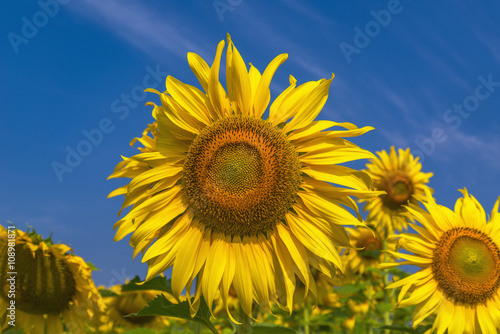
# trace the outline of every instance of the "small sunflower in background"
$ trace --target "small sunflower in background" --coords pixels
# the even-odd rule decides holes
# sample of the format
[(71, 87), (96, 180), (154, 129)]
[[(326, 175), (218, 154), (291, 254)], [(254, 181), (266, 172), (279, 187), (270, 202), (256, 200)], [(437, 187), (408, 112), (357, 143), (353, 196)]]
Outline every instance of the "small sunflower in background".
[(161, 330), (171, 325), (171, 321), (168, 317), (156, 316), (147, 316), (125, 317), (130, 314), (137, 313), (145, 307), (152, 300), (159, 294), (164, 295), (167, 299), (173, 303), (178, 303), (171, 295), (164, 291), (150, 290), (121, 291), (121, 285), (117, 285), (108, 289), (116, 295), (103, 297), (104, 302), (106, 305), (107, 313), (109, 317), (109, 321), (104, 325), (100, 327), (100, 331), (106, 332), (111, 331), (120, 333), (127, 329), (140, 328), (149, 328)]
[(397, 153), (393, 145), (388, 153), (384, 150), (377, 152), (379, 158), (372, 159), (367, 165), (368, 170), (366, 171), (372, 179), (376, 190), (386, 191), (386, 193), (374, 199), (365, 201), (366, 202), (364, 210), (368, 210), (368, 215), (367, 220), (378, 222), (386, 232), (385, 235), (389, 235), (396, 231), (402, 231), (406, 229), (408, 225), (407, 219), (400, 214), (404, 211), (404, 206), (410, 204), (416, 204), (424, 198), (424, 189), (430, 189), (426, 184), (434, 173), (425, 173), (421, 172), (422, 164), (411, 153), (409, 147), (405, 150), (399, 149)]
[(303, 283), (298, 280), (294, 297), (294, 310), (301, 311), (305, 306), (314, 306), (312, 314), (318, 314), (323, 312), (324, 308), (337, 305), (338, 301), (338, 296), (335, 291), (335, 286), (339, 286), (337, 278), (340, 277), (341, 273), (336, 274), (333, 279), (327, 276), (317, 269), (312, 268), (311, 271), (313, 277), (316, 283), (317, 291), (317, 295), (308, 294)]
[(393, 240), (384, 240), (380, 225), (373, 225), (369, 221), (367, 227), (352, 228), (346, 227), (352, 247), (346, 251), (342, 259), (346, 269), (346, 276), (351, 276), (364, 275), (367, 268), (375, 268), (384, 260), (384, 255), (383, 251), (387, 249), (394, 251), (396, 244)]
[[(263, 119), (271, 99), (269, 85), (276, 70), (287, 58), (286, 54), (278, 55), (262, 73), (252, 65), (248, 68), (228, 35), (228, 46), (226, 52), (226, 92), (219, 80), (220, 64), (225, 42), (219, 42), (212, 67), (196, 54), (188, 53), (188, 62), (204, 91), (169, 76), (166, 80), (166, 91), (147, 90), (159, 95), (161, 107), (152, 103), (155, 121), (138, 140), (144, 145), (140, 153), (119, 163), (110, 177), (127, 177), (132, 179), (129, 184), (117, 189), (110, 196), (125, 194), (123, 208), (132, 206), (128, 214), (117, 222), (116, 241), (132, 233), (130, 244), (135, 248), (134, 257), (141, 252), (149, 267), (147, 281), (172, 266), (172, 288), (174, 297), (178, 297), (185, 287), (192, 314), (196, 313), (203, 295), (210, 309), (219, 294), (227, 311), (230, 288), (234, 291), (244, 313), (251, 317), (254, 300), (268, 313), (275, 302), (291, 310), (297, 281), (303, 282), (306, 290), (316, 294), (316, 283), (310, 268), (316, 268), (329, 277), (343, 266), (335, 246), (351, 247), (343, 225), (358, 225), (362, 224), (348, 209), (358, 210), (351, 196), (368, 199), (377, 195), (367, 174), (338, 164), (360, 159), (373, 158), (373, 154), (342, 138), (358, 136), (372, 129), (371, 127), (358, 128), (352, 124), (314, 120), (327, 100), (332, 79), (307, 82), (299, 86), (294, 78), (290, 76), (290, 86), (278, 96), (270, 106), (267, 120)], [(194, 300), (188, 296), (196, 283)]]
[[(436, 203), (427, 189), (426, 193), (427, 197), (424, 205), (427, 211), (411, 203), (408, 209), (408, 217), (419, 222), (422, 226), (410, 224), (418, 234), (402, 233), (399, 237), (399, 246), (414, 254), (392, 253), (406, 261), (381, 265), (386, 268), (406, 264), (419, 266), (423, 269), (412, 275), (391, 284), (388, 288), (402, 287), (396, 307), (416, 305), (413, 315), (413, 326), (415, 327), (432, 314), (437, 314), (431, 332), (460, 334), (465, 333), (496, 333), (500, 328), (500, 215), (498, 211), (500, 198), (496, 201), (489, 220), (478, 201), (464, 189), (462, 198), (458, 198), (453, 211)], [(404, 299), (409, 292), (409, 297)]]
[[(5, 228), (0, 225), (0, 280), (1, 284), (0, 297), (0, 308), (6, 310), (12, 298), (9, 296), (11, 272), (15, 271), (15, 319), (16, 329), (23, 329), (26, 334), (42, 334), (47, 333), (54, 334), (65, 333), (65, 328), (71, 333), (86, 333), (86, 327), (97, 328), (106, 319), (103, 301), (91, 277), (91, 269), (82, 258), (72, 254), (69, 246), (62, 244), (54, 244), (50, 238), (44, 239), (33, 230), (29, 230), (25, 233), (17, 229)], [(13, 251), (10, 247), (14, 247), (15, 257), (14, 270), (10, 266), (7, 255)], [(7, 317), (3, 316), (1, 320), (1, 326), (3, 330), (10, 328)]]

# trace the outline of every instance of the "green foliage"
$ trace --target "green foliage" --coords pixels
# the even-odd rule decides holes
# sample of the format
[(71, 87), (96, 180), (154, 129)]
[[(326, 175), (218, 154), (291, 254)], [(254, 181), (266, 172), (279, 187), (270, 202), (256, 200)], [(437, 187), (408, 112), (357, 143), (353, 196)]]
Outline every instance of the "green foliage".
[(364, 285), (363, 283), (358, 282), (354, 284), (347, 284), (335, 289), (335, 292), (339, 294), (354, 294), (359, 292), (363, 289)]
[(142, 283), (141, 279), (136, 275), (129, 283), (122, 285), (121, 289), (123, 292), (128, 291), (151, 290), (156, 290), (163, 291), (167, 292), (171, 294), (172, 293), (171, 286), (171, 282), (169, 278), (168, 280), (164, 277), (158, 276), (146, 282)]
[(165, 316), (182, 319), (198, 323), (211, 330), (215, 334), (219, 334), (210, 321), (211, 313), (203, 298), (201, 300), (199, 310), (195, 317), (191, 318), (189, 305), (187, 301), (184, 301), (178, 304), (171, 303), (164, 295), (159, 295), (149, 302), (147, 306), (137, 313), (128, 315), (129, 316)]
[(153, 329), (147, 328), (137, 328), (124, 332), (124, 334), (157, 334), (157, 331)]
[(86, 262), (86, 264), (90, 267), (91, 271), (100, 271), (100, 269), (98, 269), (95, 265), (90, 262)]
[(388, 311), (392, 310), (394, 305), (392, 303), (380, 302), (378, 303), (377, 304), (377, 308), (382, 312)]
[(115, 297), (119, 296), (119, 295), (112, 291), (107, 289), (98, 289), (99, 292), (102, 297)]
[(25, 332), (22, 330), (16, 329), (12, 327), (9, 328), (9, 329), (3, 332), (3, 333), (8, 334), (22, 334)]
[(252, 327), (252, 334), (293, 334), (297, 333), (295, 330), (282, 326), (270, 323), (261, 323), (259, 324), (254, 324)]
[(415, 329), (406, 327), (392, 326), (384, 326), (379, 328), (383, 330), (386, 329), (391, 330), (391, 333), (395, 332), (398, 333), (403, 333), (422, 334), (426, 332), (426, 331), (432, 327), (432, 325), (429, 325), (425, 326), (420, 326)]

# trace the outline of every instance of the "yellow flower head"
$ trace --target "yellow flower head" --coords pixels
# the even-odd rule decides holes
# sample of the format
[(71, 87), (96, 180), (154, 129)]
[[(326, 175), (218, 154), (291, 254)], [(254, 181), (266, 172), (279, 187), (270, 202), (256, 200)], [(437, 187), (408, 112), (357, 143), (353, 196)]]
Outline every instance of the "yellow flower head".
[(409, 147), (405, 150), (399, 149), (397, 154), (393, 145), (389, 154), (384, 150), (376, 153), (380, 156), (371, 160), (367, 167), (367, 172), (373, 180), (376, 190), (384, 191), (387, 193), (367, 202), (363, 210), (368, 210), (368, 220), (376, 222), (382, 226), (386, 231), (386, 236), (396, 231), (401, 231), (406, 229), (409, 221), (400, 214), (404, 211), (404, 206), (409, 203), (416, 204), (424, 198), (424, 189), (430, 189), (426, 184), (434, 173), (425, 173), (421, 172), (421, 163), (410, 152)]
[[(16, 328), (24, 329), (25, 334), (38, 333), (44, 334), (47, 327), (47, 333), (64, 333), (63, 324), (72, 333), (86, 333), (86, 325), (92, 328), (96, 328), (105, 320), (104, 305), (99, 293), (91, 277), (91, 269), (81, 257), (76, 256), (71, 253), (71, 248), (62, 244), (53, 244), (50, 238), (44, 240), (32, 230), (25, 233), (17, 229), (0, 227), (0, 279), (2, 286), (0, 293), (0, 306), (4, 311), (10, 305), (11, 300), (15, 300), (15, 320)], [(1, 322), (2, 329), (10, 328), (8, 322), (10, 318), (2, 317)], [(8, 259), (11, 255), (14, 259), (13, 264)], [(9, 293), (14, 292), (15, 298)], [(15, 287), (11, 286), (12, 281)]]
[[(374, 226), (369, 224), (369, 227), (351, 228), (345, 228), (348, 232), (352, 247), (342, 258), (345, 266), (347, 276), (354, 276), (365, 274), (365, 270), (370, 267), (375, 268), (378, 264), (382, 262), (384, 255), (384, 240), (380, 225)], [(385, 240), (387, 249), (391, 250), (395, 250), (395, 242), (392, 240)]]
[(370, 198), (376, 195), (366, 174), (338, 164), (358, 159), (373, 158), (372, 154), (341, 138), (362, 135), (372, 127), (357, 128), (354, 124), (314, 120), (327, 100), (331, 79), (307, 82), (298, 87), (294, 78), (290, 76), (290, 86), (278, 96), (270, 106), (267, 121), (262, 118), (271, 100), (269, 85), (276, 70), (287, 58), (286, 54), (279, 55), (270, 63), (262, 74), (252, 65), (248, 68), (228, 35), (226, 55), (226, 91), (219, 81), (219, 69), (225, 43), (220, 41), (212, 67), (194, 53), (187, 54), (189, 64), (204, 91), (169, 76), (166, 80), (166, 92), (148, 90), (159, 94), (161, 105), (152, 104), (155, 121), (138, 140), (145, 146), (140, 153), (119, 163), (111, 177), (129, 177), (132, 181), (109, 195), (125, 194), (124, 208), (133, 205), (129, 213), (115, 224), (117, 241), (132, 232), (130, 243), (149, 265), (147, 281), (172, 266), (172, 291), (177, 298), (185, 287), (189, 295), (192, 284), (197, 282), (191, 312), (196, 313), (202, 294), (210, 309), (219, 293), (227, 310), (229, 290), (233, 289), (245, 313), (251, 316), (253, 300), (268, 312), (274, 301), (291, 310), (297, 278), (304, 283), (306, 290), (316, 294), (316, 284), (310, 270), (311, 266), (329, 276), (342, 266), (336, 246), (350, 247), (348, 237), (342, 225), (358, 225), (362, 223), (344, 207), (358, 208), (350, 196)]
[[(422, 226), (410, 224), (419, 234), (400, 234), (399, 241), (400, 247), (414, 254), (392, 253), (407, 261), (381, 265), (386, 268), (404, 264), (416, 265), (424, 269), (408, 277), (391, 284), (389, 288), (402, 287), (396, 307), (416, 306), (413, 316), (413, 323), (415, 327), (431, 314), (437, 314), (432, 330), (442, 334), (448, 329), (448, 333), (496, 333), (500, 328), (500, 216), (498, 212), (500, 197), (496, 202), (489, 220), (479, 202), (464, 189), (460, 191), (465, 196), (457, 200), (454, 211), (436, 204), (429, 191), (426, 191), (427, 200), (424, 204), (427, 211), (413, 204), (408, 207), (408, 217), (417, 220)], [(409, 298), (403, 299), (409, 291)]]

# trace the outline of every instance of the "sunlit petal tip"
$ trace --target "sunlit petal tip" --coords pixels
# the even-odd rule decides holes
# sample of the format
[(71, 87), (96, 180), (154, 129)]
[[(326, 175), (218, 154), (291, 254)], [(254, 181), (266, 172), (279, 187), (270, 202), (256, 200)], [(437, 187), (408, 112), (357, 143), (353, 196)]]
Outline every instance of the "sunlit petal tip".
[[(163, 94), (156, 89), (152, 88), (147, 88), (143, 90), (145, 91), (143, 92), (148, 92), (153, 93), (159, 95)], [(145, 102), (148, 103), (152, 103), (150, 102)]]

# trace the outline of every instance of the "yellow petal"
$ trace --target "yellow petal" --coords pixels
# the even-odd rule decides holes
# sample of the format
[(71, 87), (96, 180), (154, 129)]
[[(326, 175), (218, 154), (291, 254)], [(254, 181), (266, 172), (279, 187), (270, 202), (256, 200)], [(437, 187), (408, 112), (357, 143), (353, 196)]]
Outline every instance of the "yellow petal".
[(133, 219), (145, 214), (162, 209), (166, 205), (182, 191), (182, 186), (176, 186), (170, 189), (147, 199), (143, 202), (132, 209), (123, 219)]
[(179, 244), (179, 240), (183, 238), (190, 226), (193, 218), (193, 214), (189, 209), (185, 214), (177, 218), (170, 228), (166, 233), (159, 237), (157, 241), (147, 250), (143, 257), (142, 262), (148, 261), (153, 258), (157, 256), (165, 253), (169, 251), (175, 244)]
[(166, 178), (174, 176), (177, 174), (182, 172), (183, 168), (181, 167), (173, 167), (168, 165), (164, 165), (164, 166), (153, 168), (147, 171), (132, 179), (130, 183), (128, 188), (130, 192), (140, 187), (151, 184)]
[(173, 297), (178, 298), (192, 275), (197, 257), (200, 247), (202, 235), (202, 231), (196, 228), (191, 228), (186, 234), (185, 242), (181, 244), (173, 265), (171, 283)]
[(285, 126), (283, 130), (285, 133), (292, 130), (299, 129), (308, 125), (314, 120), (321, 110), (326, 102), (328, 95), (329, 88), (332, 80), (334, 76), (332, 73), (332, 78), (328, 80), (324, 80), (320, 82), (318, 86), (313, 89), (308, 96), (303, 98), (295, 107), (297, 110), (295, 117), (288, 123)]
[(166, 80), (166, 84), (168, 88), (169, 93), (184, 110), (192, 115), (199, 121), (207, 125), (211, 125), (210, 114), (207, 104), (210, 104), (206, 95), (195, 87), (185, 84), (169, 75)]
[(212, 305), (218, 291), (226, 266), (228, 246), (222, 234), (214, 234), (212, 237), (212, 243), (206, 260), (202, 284), (202, 290), (208, 306), (211, 311), (212, 309)]
[(285, 218), (290, 229), (303, 244), (313, 253), (335, 264), (338, 268), (342, 268), (340, 257), (331, 239), (317, 228), (305, 220), (301, 219), (290, 212)]
[(361, 149), (357, 148), (347, 147), (329, 147), (329, 148), (312, 152), (307, 153), (300, 157), (300, 161), (307, 164), (324, 165), (340, 164), (345, 162), (352, 161), (360, 159), (371, 159), (374, 157), (372, 153), (366, 150)]
[(198, 55), (194, 53), (189, 52), (187, 56), (188, 62), (191, 69), (199, 81), (203, 89), (208, 93), (208, 81), (210, 69), (206, 62)]
[(253, 108), (253, 113), (256, 118), (261, 118), (268, 106), (271, 96), (269, 88), (272, 78), (275, 72), (280, 65), (287, 59), (288, 55), (286, 54), (279, 55), (271, 61), (264, 71), (257, 88), (254, 99)]
[(252, 281), (257, 301), (263, 309), (271, 313), (269, 301), (269, 295), (266, 272), (267, 271), (266, 264), (263, 260), (262, 250), (256, 240), (255, 236), (250, 237), (246, 236), (243, 239), (243, 244), (249, 265), (248, 269), (252, 277)]
[(335, 202), (329, 201), (311, 192), (299, 192), (298, 194), (304, 203), (307, 208), (314, 214), (320, 217), (330, 220), (332, 223), (342, 225), (347, 225), (364, 226), (364, 223), (356, 219), (350, 212), (343, 208)]
[(356, 189), (365, 190), (371, 190), (373, 187), (373, 183), (370, 177), (364, 172), (358, 171), (345, 166), (337, 165), (310, 165), (301, 169), (303, 172), (316, 179)]
[(213, 107), (219, 118), (223, 118), (226, 116), (231, 114), (231, 110), (229, 102), (226, 93), (220, 84), (219, 79), (219, 73), (221, 57), (225, 43), (223, 40), (218, 44), (216, 55), (214, 61), (210, 70), (208, 84), (208, 94)]
[(261, 79), (261, 74), (257, 68), (255, 68), (250, 62), (250, 66), (249, 75), (252, 93), (252, 102), (253, 102), (255, 97), (258, 85)]
[(299, 271), (297, 273), (299, 277), (305, 284), (305, 289), (309, 291), (309, 266), (307, 252), (303, 245), (291, 232), (285, 225), (281, 224), (277, 224), (276, 227), (279, 237), (282, 240)]
[(282, 108), (283, 103), (291, 93), (295, 91), (296, 83), (296, 79), (290, 75), (289, 77), (290, 85), (287, 89), (282, 92), (273, 102), (270, 108), (269, 116), (268, 121), (272, 123), (273, 125), (277, 125), (288, 120), (292, 115), (289, 109)]
[(108, 194), (107, 198), (109, 198), (117, 196), (126, 194), (127, 192), (128, 185), (124, 185), (116, 189), (109, 194)]
[[(278, 277), (283, 277), (285, 289), (286, 293), (284, 297), (286, 297), (286, 305), (291, 315), (293, 308), (293, 296), (295, 291), (296, 281), (293, 260), (286, 248), (285, 244), (283, 242), (278, 236), (273, 234), (271, 237), (278, 264), (275, 266)], [(280, 296), (283, 292), (283, 288), (278, 290)], [(282, 282), (278, 278), (277, 282)]]
[(248, 273), (249, 264), (246, 256), (244, 247), (242, 246), (241, 242), (233, 242), (233, 248), (235, 252), (235, 272), (233, 284), (241, 306), (243, 310), (246, 314), (251, 316), (252, 312), (253, 292), (252, 277)]
[(340, 123), (335, 122), (331, 121), (321, 120), (319, 121), (313, 121), (308, 125), (302, 128), (292, 132), (288, 135), (288, 139), (296, 141), (301, 138), (306, 137), (313, 135), (318, 135), (322, 131), (329, 128), (334, 126), (338, 126)]
[(229, 96), (232, 103), (236, 105), (236, 114), (249, 115), (250, 113), (250, 107), (252, 96), (252, 92), (249, 74), (243, 59), (231, 40), (228, 33), (228, 37), (227, 59), (226, 58), (227, 66), (226, 75), (227, 79), (226, 82)]
[[(493, 320), (491, 316), (490, 311), (487, 307), (481, 304), (477, 304), (476, 307), (477, 315), (477, 319), (480, 325), (483, 334), (493, 334), (498, 333)], [(496, 305), (492, 307), (496, 308)]]

